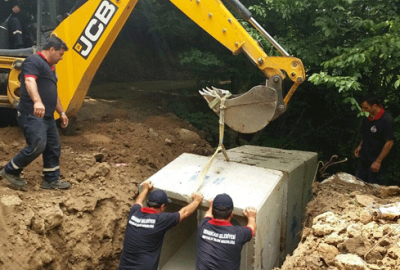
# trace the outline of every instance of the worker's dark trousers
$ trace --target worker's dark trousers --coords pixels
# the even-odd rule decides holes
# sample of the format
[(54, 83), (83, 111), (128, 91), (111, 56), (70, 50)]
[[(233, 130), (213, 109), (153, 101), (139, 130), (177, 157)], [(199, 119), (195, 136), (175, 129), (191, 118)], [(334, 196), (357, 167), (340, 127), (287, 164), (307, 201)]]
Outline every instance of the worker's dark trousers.
[(385, 171), (382, 165), (381, 168), (379, 172), (372, 172), (371, 167), (372, 164), (364, 160), (360, 159), (356, 175), (357, 178), (361, 179), (366, 182), (369, 183), (373, 184), (373, 183), (381, 185), (386, 185), (386, 182), (384, 178), (385, 172)]
[(45, 181), (50, 182), (58, 180), (60, 174), (59, 163), (59, 159), (61, 152), (61, 145), (56, 123), (53, 117), (40, 118), (33, 115), (23, 114), (18, 113), (18, 125), (22, 128), (26, 140), (27, 146), (20, 151), (11, 161), (6, 164), (5, 169), (6, 172), (14, 175), (19, 175), (24, 167), (25, 167), (33, 161), (40, 155), (42, 154), (43, 160), (43, 172)]
[(23, 36), (23, 28), (21, 22), (21, 20), (15, 15), (11, 15), (11, 16), (8, 21), (8, 28), (10, 43), (10, 48), (13, 49), (22, 48), (24, 47)]

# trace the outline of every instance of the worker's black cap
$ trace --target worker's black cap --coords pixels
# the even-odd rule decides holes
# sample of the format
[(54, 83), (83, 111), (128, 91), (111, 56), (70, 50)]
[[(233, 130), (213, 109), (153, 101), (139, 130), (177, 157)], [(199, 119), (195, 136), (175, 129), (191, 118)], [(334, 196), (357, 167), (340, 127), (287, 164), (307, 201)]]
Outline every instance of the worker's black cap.
[(151, 193), (150, 194), (148, 200), (149, 202), (153, 202), (156, 203), (161, 206), (163, 204), (171, 203), (172, 201), (172, 200), (168, 198), (166, 192), (162, 190), (156, 190)]
[(234, 207), (232, 199), (228, 194), (224, 193), (216, 196), (213, 201), (213, 208), (217, 208), (223, 206), (221, 207), (225, 207), (230, 210), (233, 210)]

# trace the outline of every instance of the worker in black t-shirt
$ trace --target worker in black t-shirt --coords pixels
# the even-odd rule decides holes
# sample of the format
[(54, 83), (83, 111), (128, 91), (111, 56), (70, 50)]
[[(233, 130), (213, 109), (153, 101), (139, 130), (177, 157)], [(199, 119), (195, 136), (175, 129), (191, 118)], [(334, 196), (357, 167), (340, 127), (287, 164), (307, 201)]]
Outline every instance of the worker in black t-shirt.
[(198, 193), (192, 195), (193, 201), (178, 212), (169, 213), (164, 211), (167, 204), (172, 202), (163, 190), (156, 190), (151, 193), (147, 201), (147, 207), (143, 207), (143, 203), (148, 193), (154, 186), (149, 182), (145, 182), (142, 187), (142, 191), (138, 196), (130, 211), (126, 228), (124, 241), (118, 270), (131, 270), (135, 269), (140, 270), (157, 270), (164, 236), (167, 231), (184, 219), (190, 216), (197, 208), (202, 201), (203, 196)]
[(68, 182), (63, 182), (59, 180), (60, 173), (59, 160), (61, 153), (61, 143), (57, 127), (54, 116), (55, 111), (60, 115), (61, 125), (64, 129), (68, 124), (68, 119), (59, 99), (57, 89), (57, 76), (55, 70), (55, 66), (63, 57), (65, 51), (69, 51), (67, 45), (58, 37), (52, 36), (43, 47), (42, 51), (28, 57), (24, 61), (21, 68), (21, 88), (20, 101), (17, 108), (18, 111), (17, 116), (18, 124), (23, 131), (27, 145), (10, 161), (6, 165), (3, 169), (0, 174), (3, 178), (7, 179), (12, 186), (18, 188), (22, 188), (27, 182), (20, 177), (22, 170), (38, 157), (42, 154), (43, 160), (43, 169), (44, 181), (41, 186), (43, 189), (67, 189), (72, 185)]
[(394, 126), (394, 121), (392, 117), (379, 103), (378, 99), (372, 95), (368, 95), (361, 100), (360, 105), (363, 111), (369, 113), (369, 116), (364, 119), (361, 127), (362, 140), (354, 152), (355, 157), (360, 158), (356, 176), (366, 182), (373, 183), (383, 185), (387, 184), (384, 178), (385, 171), (387, 164), (387, 157), (391, 150), (394, 144), (394, 136), (393, 132)]
[(248, 223), (246, 227), (237, 226), (233, 226), (230, 222), (233, 217), (233, 202), (230, 196), (226, 194), (218, 194), (210, 204), (210, 207), (206, 213), (204, 218), (198, 225), (196, 258), (196, 270), (240, 270), (241, 252), (244, 245), (252, 239), (256, 231), (256, 210), (252, 207), (247, 208), (242, 212), (248, 218)]

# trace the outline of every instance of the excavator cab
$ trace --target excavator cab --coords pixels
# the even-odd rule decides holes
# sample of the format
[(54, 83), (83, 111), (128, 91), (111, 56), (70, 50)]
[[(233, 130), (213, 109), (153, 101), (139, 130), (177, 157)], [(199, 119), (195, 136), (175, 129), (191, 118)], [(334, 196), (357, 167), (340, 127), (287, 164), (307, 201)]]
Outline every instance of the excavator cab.
[[(26, 1), (26, 4), (22, 7), (23, 9), (20, 13), (19, 19), (22, 25), (23, 32), (24, 48), (38, 47), (42, 43), (48, 38), (51, 32), (56, 28), (60, 21), (60, 17), (58, 14), (59, 9), (58, 4), (58, 0), (38, 0), (36, 1)], [(14, 53), (8, 52), (11, 54), (18, 55), (22, 52), (12, 48), (10, 40), (10, 36), (8, 25), (9, 16), (5, 21), (0, 22), (0, 49), (3, 56), (5, 50), (9, 49), (16, 50)]]
[(9, 17), (0, 24), (0, 107), (17, 107), (20, 91), (19, 93), (20, 80), (19, 76), (22, 63), (26, 57), (37, 52), (38, 48), (47, 40), (50, 35), (60, 22), (58, 0), (38, 0), (36, 1), (27, 1), (21, 12), (20, 21), (22, 25), (24, 46), (17, 49), (11, 48), (11, 36), (8, 27), (8, 23)]

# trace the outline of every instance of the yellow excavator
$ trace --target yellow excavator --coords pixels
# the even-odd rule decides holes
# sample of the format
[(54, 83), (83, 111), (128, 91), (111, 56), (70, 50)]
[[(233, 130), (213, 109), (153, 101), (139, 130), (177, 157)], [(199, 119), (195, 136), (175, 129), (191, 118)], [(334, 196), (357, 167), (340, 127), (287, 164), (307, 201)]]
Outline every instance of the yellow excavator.
[[(22, 63), (26, 57), (37, 52), (45, 42), (50, 35), (56, 35), (66, 42), (67, 46), (71, 49), (57, 66), (59, 98), (69, 118), (75, 118), (83, 103), (92, 80), (97, 70), (126, 21), (135, 7), (138, 0), (78, 0), (70, 12), (64, 15), (58, 15), (58, 0), (37, 0), (36, 11), (32, 25), (33, 47), (20, 49), (9, 49), (7, 44), (8, 30), (5, 23), (0, 24), (0, 85), (6, 86), (3, 92), (0, 87), (0, 107), (16, 107), (19, 100), (20, 75)], [(265, 85), (256, 86), (244, 94), (224, 100), (225, 123), (234, 130), (243, 133), (253, 133), (262, 129), (270, 122), (286, 111), (287, 104), (298, 87), (305, 79), (305, 72), (304, 67), (300, 59), (290, 56), (254, 19), (249, 11), (237, 0), (227, 0), (242, 18), (253, 25), (283, 56), (270, 57), (263, 50), (257, 41), (253, 39), (227, 8), (220, 0), (169, 0), (193, 21), (234, 54), (245, 53), (254, 65), (260, 69), (267, 77)], [(219, 95), (225, 90), (214, 89), (200, 92), (218, 115), (222, 106), (217, 106), (220, 100), (215, 97)], [(282, 92), (282, 81), (287, 77), (293, 82), (291, 87), (284, 98)]]

